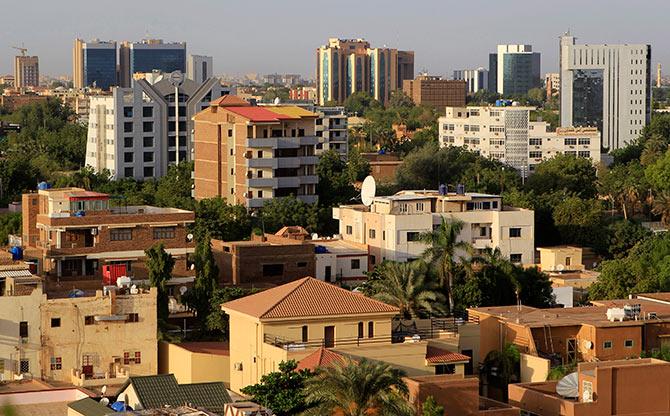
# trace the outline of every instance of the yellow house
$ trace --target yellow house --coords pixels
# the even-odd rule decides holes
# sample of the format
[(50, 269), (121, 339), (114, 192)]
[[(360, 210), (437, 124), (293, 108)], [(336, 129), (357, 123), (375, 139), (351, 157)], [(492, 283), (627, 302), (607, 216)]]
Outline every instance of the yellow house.
[(310, 277), (299, 280), (223, 304), (222, 308), (230, 317), (230, 389), (238, 392), (245, 386), (258, 383), (263, 375), (278, 370), (279, 362), (293, 359), (299, 361), (322, 347), (355, 359), (365, 358), (386, 362), (405, 371), (409, 375), (425, 375), (451, 371), (461, 373), (469, 358), (461, 354), (449, 354), (453, 347), (448, 339), (425, 340), (421, 337), (399, 338), (393, 333), (393, 318), (398, 315), (398, 308)]
[(176, 344), (165, 342), (159, 342), (159, 361), (158, 368), (159, 374), (173, 374), (179, 384), (210, 382), (223, 382), (226, 386), (230, 386), (230, 372), (229, 347), (227, 342), (187, 342)]
[(540, 255), (540, 266), (541, 270), (547, 272), (581, 271), (585, 269), (584, 265), (582, 263), (582, 249), (578, 247), (568, 246), (557, 246), (553, 247), (548, 247), (538, 248)]

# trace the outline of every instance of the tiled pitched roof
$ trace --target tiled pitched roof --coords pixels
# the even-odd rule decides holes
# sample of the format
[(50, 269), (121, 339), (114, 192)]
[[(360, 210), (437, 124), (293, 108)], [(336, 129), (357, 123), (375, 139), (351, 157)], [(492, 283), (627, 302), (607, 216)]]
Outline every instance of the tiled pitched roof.
[(311, 117), (315, 118), (319, 116), (317, 114), (309, 111), (297, 106), (266, 106), (267, 109), (278, 114), (283, 114), (294, 118)]
[(235, 95), (231, 95), (227, 94), (220, 97), (210, 102), (210, 105), (221, 106), (250, 106), (250, 103), (243, 99)]
[(280, 113), (271, 111), (263, 107), (241, 107), (222, 107), (226, 110), (241, 116), (253, 122), (278, 122), (281, 120), (291, 120), (298, 118), (289, 115), (281, 114)]
[(132, 384), (139, 400), (143, 408), (148, 409), (162, 408), (168, 405), (174, 407), (190, 404), (216, 412), (222, 412), (224, 404), (232, 401), (223, 383), (217, 382), (205, 383), (179, 384), (173, 374), (165, 375), (141, 376), (132, 376), (120, 391), (124, 390), (128, 384)]
[(75, 411), (79, 414), (86, 416), (103, 416), (110, 415), (116, 412), (110, 408), (99, 403), (99, 402), (88, 397), (69, 403), (67, 407)]
[(321, 347), (299, 361), (296, 370), (304, 370), (302, 369), (314, 370), (318, 367), (325, 367), (334, 364), (340, 364), (344, 363), (344, 357), (337, 353)]
[(295, 281), (222, 304), (223, 308), (235, 311), (261, 319), (310, 317), (382, 313), (397, 314), (399, 309), (381, 302), (310, 277), (306, 277)]
[(470, 361), (470, 357), (459, 353), (450, 351), (445, 349), (429, 345), (428, 344), (426, 354), (426, 361), (433, 364), (452, 363), (466, 361), (464, 362)]

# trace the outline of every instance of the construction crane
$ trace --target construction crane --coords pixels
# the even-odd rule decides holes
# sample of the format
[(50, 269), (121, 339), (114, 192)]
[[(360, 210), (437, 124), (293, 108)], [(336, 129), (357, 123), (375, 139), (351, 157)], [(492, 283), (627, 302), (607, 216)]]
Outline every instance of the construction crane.
[(12, 48), (20, 51), (22, 56), (26, 56), (28, 49), (24, 47), (12, 46)]

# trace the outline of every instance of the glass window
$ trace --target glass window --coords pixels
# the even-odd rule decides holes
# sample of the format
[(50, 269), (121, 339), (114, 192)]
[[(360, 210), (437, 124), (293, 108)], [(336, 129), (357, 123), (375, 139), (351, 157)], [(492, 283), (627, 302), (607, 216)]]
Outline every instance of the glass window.
[(624, 341), (624, 347), (628, 348), (632, 348), (634, 345), (634, 341), (630, 339), (628, 339)]
[(174, 227), (157, 227), (153, 229), (153, 239), (174, 239), (176, 234), (176, 228)]
[(51, 357), (50, 362), (50, 368), (52, 371), (57, 370), (61, 370), (62, 368), (62, 357)]
[(124, 132), (128, 133), (133, 132), (133, 123), (131, 122), (124, 122)]
[(509, 231), (509, 237), (512, 238), (516, 238), (521, 237), (521, 228), (510, 228)]
[(420, 233), (418, 232), (407, 232), (407, 241), (410, 242), (418, 241), (420, 236)]
[(363, 338), (364, 336), (364, 326), (363, 322), (359, 322), (358, 325), (358, 338)]
[(132, 229), (130, 228), (116, 228), (118, 229), (114, 229), (110, 230), (110, 240), (113, 241), (128, 241), (132, 240)]
[(124, 147), (128, 148), (133, 147), (133, 137), (124, 137)]
[(146, 107), (143, 107), (143, 117), (153, 117), (153, 107), (148, 106), (144, 106)]
[(28, 336), (28, 322), (26, 321), (21, 321), (19, 324), (19, 337), (22, 338), (27, 338)]
[(577, 145), (577, 139), (575, 138), (566, 138), (564, 139), (564, 143), (567, 147), (567, 145)]
[(308, 327), (307, 325), (303, 325), (301, 329), (301, 339), (304, 343), (308, 342)]
[(359, 270), (360, 268), (360, 259), (352, 259), (351, 262), (351, 269), (354, 270)]
[(135, 177), (134, 176), (134, 168), (132, 167), (125, 167), (124, 170), (124, 177), (129, 178)]
[(30, 371), (30, 363), (28, 359), (21, 359), (20, 361), (19, 368), (19, 372), (22, 374), (31, 372)]
[(147, 177), (153, 177), (154, 175), (154, 168), (152, 167), (144, 167), (143, 171), (144, 175), (142, 176)]
[(51, 327), (53, 328), (60, 327), (61, 325), (61, 319), (59, 318), (51, 318)]
[(124, 155), (124, 162), (127, 163), (132, 163), (133, 161), (133, 153), (131, 152), (125, 152)]
[(372, 229), (369, 229), (369, 238), (371, 239), (375, 239), (376, 237), (376, 230)]
[(153, 132), (153, 122), (143, 122), (143, 132)]
[(92, 315), (87, 315), (86, 317), (85, 315), (84, 321), (85, 325), (93, 325), (95, 322), (95, 317)]
[(130, 118), (133, 117), (133, 107), (132, 107), (127, 106), (123, 108), (123, 111), (124, 117)]
[(143, 161), (146, 162), (153, 162), (154, 160), (154, 153), (152, 152), (144, 152), (143, 155)]
[(346, 227), (346, 233), (347, 235), (351, 235), (353, 233), (353, 229), (352, 226), (348, 225)]
[(612, 341), (610, 340), (603, 342), (603, 349), (611, 349), (612, 347)]
[(522, 261), (522, 254), (510, 254), (510, 261), (513, 263), (521, 263)]
[(373, 321), (369, 321), (368, 324), (368, 336), (369, 338), (373, 338), (374, 336), (374, 323)]
[(146, 147), (153, 147), (154, 143), (154, 138), (152, 137), (143, 137), (143, 146)]

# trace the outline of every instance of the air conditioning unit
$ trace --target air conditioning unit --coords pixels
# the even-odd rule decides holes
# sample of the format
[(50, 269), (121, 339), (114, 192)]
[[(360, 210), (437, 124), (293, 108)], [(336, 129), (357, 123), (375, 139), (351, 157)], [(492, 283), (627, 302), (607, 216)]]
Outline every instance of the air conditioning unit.
[(242, 371), (243, 370), (243, 366), (241, 362), (236, 362), (238, 363), (234, 363), (233, 368), (234, 366), (234, 370), (238, 371)]

